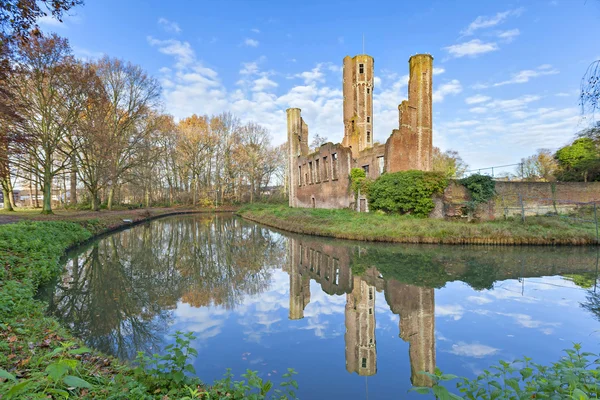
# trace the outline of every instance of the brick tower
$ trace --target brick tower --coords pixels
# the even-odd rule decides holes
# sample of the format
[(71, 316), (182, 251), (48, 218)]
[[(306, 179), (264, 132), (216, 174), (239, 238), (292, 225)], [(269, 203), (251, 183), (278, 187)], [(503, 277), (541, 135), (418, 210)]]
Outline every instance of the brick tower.
[(344, 138), (341, 145), (351, 148), (353, 157), (356, 158), (359, 152), (373, 146), (373, 100), (374, 78), (374, 58), (368, 55), (363, 54), (352, 57), (346, 56), (343, 61), (343, 98), (344, 126)]

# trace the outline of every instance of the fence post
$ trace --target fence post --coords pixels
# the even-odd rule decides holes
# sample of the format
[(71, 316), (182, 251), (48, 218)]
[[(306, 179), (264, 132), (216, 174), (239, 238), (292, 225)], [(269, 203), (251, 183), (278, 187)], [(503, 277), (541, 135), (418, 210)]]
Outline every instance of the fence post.
[(597, 204), (598, 203), (594, 202), (594, 216), (596, 231), (596, 243), (599, 244), (600, 244), (599, 231), (598, 221), (597, 212)]
[(519, 200), (521, 208), (522, 222), (525, 222), (525, 213), (524, 208), (523, 199), (521, 194), (519, 194)]

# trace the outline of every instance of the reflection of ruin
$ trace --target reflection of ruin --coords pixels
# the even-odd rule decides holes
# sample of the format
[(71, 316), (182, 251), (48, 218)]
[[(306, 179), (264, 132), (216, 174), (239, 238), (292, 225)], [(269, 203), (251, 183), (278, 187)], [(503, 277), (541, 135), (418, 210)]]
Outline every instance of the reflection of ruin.
[(393, 313), (400, 315), (399, 336), (405, 341), (409, 342), (409, 357), (411, 365), (411, 382), (418, 386), (431, 386), (431, 380), (425, 375), (417, 373), (420, 371), (435, 372), (434, 301), (434, 289), (403, 284), (395, 280), (384, 281), (375, 266), (370, 268), (359, 276), (353, 276), (350, 266), (352, 248), (348, 247), (327, 245), (327, 243), (290, 238), (288, 244), (288, 265), (286, 269), (290, 275), (290, 320), (303, 318), (305, 306), (310, 302), (309, 281), (313, 278), (327, 294), (346, 294), (345, 319), (346, 332), (345, 337), (346, 368), (350, 373), (354, 372), (362, 376), (376, 375), (375, 299), (377, 291), (384, 291), (386, 300)]
[[(296, 320), (304, 318), (304, 310), (306, 306), (310, 301), (310, 279), (305, 273), (304, 275), (299, 272), (297, 263), (290, 263), (288, 273), (289, 271), (290, 285), (290, 291), (289, 320)], [(294, 247), (288, 244), (288, 247), (290, 254), (295, 251)], [(293, 255), (290, 259), (294, 259)]]
[(432, 382), (430, 378), (418, 371), (425, 371), (433, 373), (435, 369), (435, 318), (434, 313), (435, 301), (433, 288), (424, 288), (400, 283), (395, 280), (386, 281), (385, 297), (393, 313), (400, 315), (399, 329), (401, 338), (409, 343), (409, 353), (411, 369), (411, 383), (416, 386), (430, 386)]
[(346, 349), (346, 368), (350, 373), (355, 372), (362, 376), (368, 376), (375, 375), (376, 371), (376, 352), (375, 329), (375, 288), (368, 284), (358, 277), (354, 277), (353, 291), (347, 295), (347, 302), (345, 308), (345, 321), (346, 331), (345, 335)]

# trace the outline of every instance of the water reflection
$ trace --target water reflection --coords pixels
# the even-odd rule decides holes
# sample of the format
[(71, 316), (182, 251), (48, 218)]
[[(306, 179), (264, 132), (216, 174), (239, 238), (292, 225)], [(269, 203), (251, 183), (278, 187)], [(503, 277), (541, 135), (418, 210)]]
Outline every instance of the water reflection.
[(282, 238), (273, 239), (269, 231), (233, 218), (207, 218), (165, 219), (159, 223), (150, 223), (106, 237), (71, 253), (66, 272), (50, 297), (50, 311), (68, 325), (76, 336), (84, 338), (88, 344), (100, 350), (124, 359), (134, 358), (137, 351), (154, 351), (173, 320), (172, 312), (180, 301), (195, 307), (218, 305), (232, 310), (245, 295), (260, 293), (269, 286), (270, 271), (284, 255), (281, 244)]
[[(444, 368), (481, 369), (471, 360), (500, 354), (503, 342), (497, 337), (505, 328), (503, 320), (510, 319), (516, 326), (548, 337), (561, 326), (573, 326), (572, 333), (561, 332), (568, 344), (580, 332), (587, 335), (599, 327), (584, 320), (587, 315), (600, 316), (600, 299), (591, 289), (586, 297), (572, 294), (572, 287), (594, 288), (597, 274), (597, 250), (590, 248), (519, 248), (455, 246), (412, 246), (363, 243), (285, 234), (229, 216), (190, 216), (166, 218), (105, 237), (69, 254), (66, 273), (48, 294), (51, 311), (91, 346), (124, 359), (133, 358), (138, 350), (155, 351), (164, 345), (166, 335), (176, 329), (195, 331), (198, 336), (197, 346), (202, 347), (200, 375), (207, 380), (220, 375), (226, 367), (244, 366), (276, 375), (269, 363), (279, 362), (277, 368), (294, 367), (304, 374), (311, 389), (323, 382), (318, 396), (308, 391), (308, 398), (322, 397), (330, 389), (334, 398), (348, 398), (359, 387), (352, 377), (371, 377), (382, 399), (396, 392), (399, 374), (416, 386), (431, 385), (430, 379), (418, 371), (434, 372), (437, 361)], [(570, 281), (574, 283), (562, 292), (533, 299), (522, 294), (527, 284), (564, 286)], [(561, 323), (547, 318), (550, 300), (569, 312), (560, 313)], [(519, 306), (494, 303), (502, 299), (519, 299)], [(507, 325), (502, 341), (514, 336), (514, 328)], [(553, 349), (566, 347), (552, 342)], [(488, 344), (479, 343), (479, 339), (490, 340)], [(440, 327), (451, 340), (439, 333)], [(463, 322), (469, 312), (469, 325)]]

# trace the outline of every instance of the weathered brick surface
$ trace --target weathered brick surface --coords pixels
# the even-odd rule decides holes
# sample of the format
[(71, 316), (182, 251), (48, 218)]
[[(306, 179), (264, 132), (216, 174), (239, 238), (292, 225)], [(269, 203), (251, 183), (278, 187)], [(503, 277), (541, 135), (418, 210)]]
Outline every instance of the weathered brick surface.
[[(511, 182), (497, 181), (496, 186), (496, 195), (494, 199), (487, 203), (479, 206), (475, 213), (476, 218), (489, 219), (502, 218), (506, 216), (520, 215), (522, 211), (520, 200), (522, 198), (525, 215), (543, 214), (547, 212), (570, 212), (582, 204), (579, 203), (600, 202), (600, 182)], [(470, 199), (469, 193), (465, 187), (455, 182), (451, 182), (445, 191), (443, 197), (444, 217), (459, 217), (463, 216), (462, 208)]]

